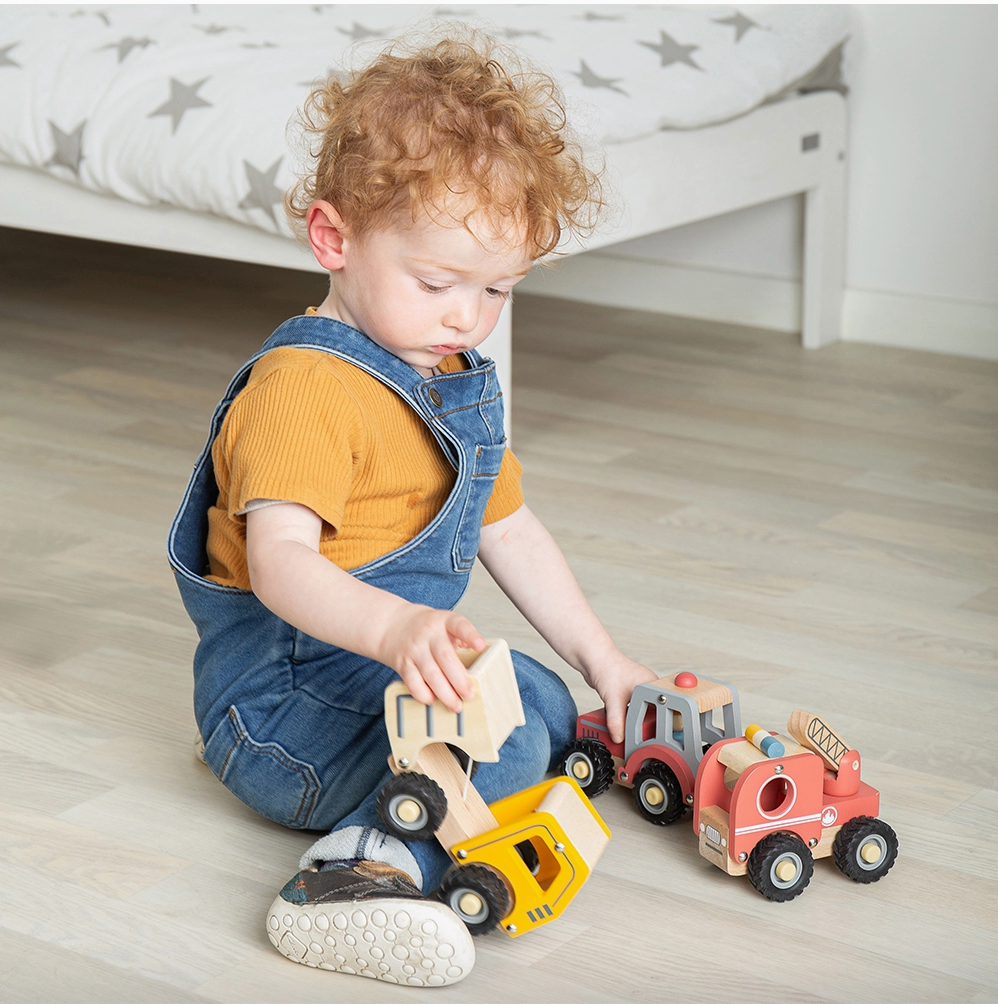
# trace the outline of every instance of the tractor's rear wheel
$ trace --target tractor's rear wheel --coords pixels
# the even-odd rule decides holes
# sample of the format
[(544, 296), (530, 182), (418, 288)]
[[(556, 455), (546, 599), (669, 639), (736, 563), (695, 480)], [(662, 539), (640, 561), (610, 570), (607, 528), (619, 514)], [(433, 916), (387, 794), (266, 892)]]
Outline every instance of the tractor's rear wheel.
[(615, 772), (612, 756), (606, 746), (597, 739), (584, 738), (573, 741), (568, 747), (562, 759), (560, 767), (562, 774), (575, 780), (586, 795), (591, 799), (608, 789), (613, 782)]
[(659, 761), (649, 761), (635, 774), (633, 792), (636, 805), (645, 819), (657, 825), (668, 825), (675, 822), (683, 815), (685, 808), (681, 787), (675, 774), (668, 765)]
[(768, 899), (778, 902), (788, 901), (800, 895), (808, 884), (813, 872), (813, 856), (804, 842), (794, 834), (785, 832), (771, 833), (759, 841), (749, 856), (747, 871), (749, 879), (758, 892)]
[(871, 883), (879, 880), (889, 871), (897, 857), (898, 843), (896, 834), (888, 824), (874, 817), (861, 815), (843, 824), (834, 841), (832, 851), (836, 865), (846, 876), (860, 883)]
[(487, 934), (508, 914), (512, 906), (507, 888), (501, 877), (489, 866), (477, 863), (452, 868), (445, 876), (437, 894), (439, 899), (453, 910), (468, 928), (472, 935)]

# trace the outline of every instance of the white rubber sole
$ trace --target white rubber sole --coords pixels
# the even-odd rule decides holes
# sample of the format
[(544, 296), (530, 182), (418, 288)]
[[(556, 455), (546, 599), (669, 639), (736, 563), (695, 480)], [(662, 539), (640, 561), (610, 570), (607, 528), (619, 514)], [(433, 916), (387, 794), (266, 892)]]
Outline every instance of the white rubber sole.
[(290, 904), (278, 895), (267, 916), (267, 932), (272, 945), (286, 957), (307, 966), (361, 976), (409, 986), (442, 986), (459, 982), (471, 972), (476, 956), (471, 934), (456, 914), (442, 903), (425, 900), (402, 901), (392, 898), (344, 903)]

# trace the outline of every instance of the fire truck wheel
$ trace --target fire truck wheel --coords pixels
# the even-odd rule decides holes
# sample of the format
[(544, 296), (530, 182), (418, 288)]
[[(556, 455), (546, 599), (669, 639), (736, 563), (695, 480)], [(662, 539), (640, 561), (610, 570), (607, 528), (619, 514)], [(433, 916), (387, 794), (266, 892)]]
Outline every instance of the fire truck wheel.
[(438, 784), (427, 776), (417, 773), (411, 773), (394, 776), (382, 787), (377, 800), (377, 812), (387, 831), (394, 836), (406, 840), (426, 840), (431, 838), (442, 823), (447, 811), (447, 802), (445, 794)]
[(472, 935), (486, 934), (493, 929), (510, 910), (511, 906), (509, 893), (501, 877), (489, 866), (475, 863), (451, 869), (444, 878), (437, 895), (442, 902), (451, 908), (466, 925)]
[(778, 902), (788, 901), (801, 894), (809, 882), (813, 872), (813, 856), (803, 841), (794, 834), (779, 832), (766, 835), (755, 847), (749, 856), (747, 871), (749, 879), (758, 892), (768, 899)]
[(644, 818), (657, 825), (667, 825), (676, 821), (683, 815), (685, 808), (681, 788), (675, 774), (669, 766), (656, 760), (648, 763), (635, 775), (633, 788), (635, 803)]
[(589, 798), (594, 798), (609, 788), (613, 782), (615, 770), (612, 757), (606, 746), (597, 739), (577, 739), (569, 745), (561, 761), (561, 773), (575, 780)]
[(877, 881), (889, 871), (897, 857), (898, 849), (897, 836), (891, 827), (881, 820), (868, 816), (858, 816), (842, 825), (833, 843), (833, 857), (838, 868), (848, 877), (860, 883), (871, 883)]

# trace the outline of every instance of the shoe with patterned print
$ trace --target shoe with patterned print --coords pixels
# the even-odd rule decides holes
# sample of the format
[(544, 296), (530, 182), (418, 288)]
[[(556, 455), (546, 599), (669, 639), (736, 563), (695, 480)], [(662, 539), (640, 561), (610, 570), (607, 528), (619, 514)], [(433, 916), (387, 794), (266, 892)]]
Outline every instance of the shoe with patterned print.
[(467, 927), (447, 905), (424, 898), (407, 874), (384, 863), (352, 860), (325, 863), (321, 869), (311, 868), (299, 872), (280, 892), (267, 915), (267, 933), (273, 945), (290, 960), (314, 967), (411, 986), (441, 986), (459, 982), (472, 970), (476, 953)]

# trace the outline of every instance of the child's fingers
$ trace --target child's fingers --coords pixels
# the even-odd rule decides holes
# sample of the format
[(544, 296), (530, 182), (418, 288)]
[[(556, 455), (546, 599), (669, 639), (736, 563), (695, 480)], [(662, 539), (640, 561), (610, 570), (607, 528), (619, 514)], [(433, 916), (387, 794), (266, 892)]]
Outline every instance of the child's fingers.
[(605, 704), (607, 726), (612, 739), (615, 743), (619, 743), (623, 741), (624, 722), (626, 709), (626, 704), (612, 698)]
[(432, 653), (439, 668), (449, 685), (458, 696), (460, 700), (470, 699), (474, 694), (471, 679), (464, 664), (457, 655), (455, 648), (449, 638), (446, 643), (433, 648)]
[[(426, 686), (432, 693), (433, 698), (440, 700), (448, 709), (456, 713), (462, 709), (462, 697), (452, 684), (452, 679), (440, 664), (441, 660), (430, 658), (422, 669), (422, 679)], [(454, 653), (453, 648), (450, 648), (450, 654), (458, 663), (462, 671), (466, 672)]]
[(486, 641), (468, 619), (462, 615), (452, 614), (447, 621), (447, 630), (456, 647), (469, 648), (480, 653), (487, 645)]
[(429, 705), (435, 701), (435, 694), (418, 668), (414, 664), (399, 669), (399, 675), (411, 694), (418, 702)]

